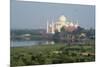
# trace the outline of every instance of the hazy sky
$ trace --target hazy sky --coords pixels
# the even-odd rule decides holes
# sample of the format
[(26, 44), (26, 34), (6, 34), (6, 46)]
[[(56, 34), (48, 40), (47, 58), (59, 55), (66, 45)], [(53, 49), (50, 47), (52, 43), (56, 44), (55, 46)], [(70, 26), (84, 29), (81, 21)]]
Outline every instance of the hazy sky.
[(95, 28), (95, 6), (84, 5), (80, 5), (66, 4), (58, 4), (44, 3), (28, 2), (23, 2), (19, 1), (11, 0), (11, 29), (35, 29), (46, 28), (46, 24), (47, 20), (51, 23), (52, 19), (54, 21), (58, 21), (56, 20), (60, 17), (58, 16), (64, 15), (73, 21), (78, 21), (80, 26), (84, 27), (85, 28)]

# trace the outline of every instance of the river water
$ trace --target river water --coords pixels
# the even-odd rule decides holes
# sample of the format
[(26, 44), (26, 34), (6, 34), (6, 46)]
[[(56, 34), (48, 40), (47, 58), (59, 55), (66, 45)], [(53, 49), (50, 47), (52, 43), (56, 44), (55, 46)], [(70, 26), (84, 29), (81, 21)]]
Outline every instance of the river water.
[(36, 45), (49, 44), (54, 44), (54, 41), (47, 41), (43, 40), (45, 41), (40, 40), (38, 41), (30, 40), (28, 41), (11, 41), (10, 44), (11, 47), (20, 47), (29, 46)]

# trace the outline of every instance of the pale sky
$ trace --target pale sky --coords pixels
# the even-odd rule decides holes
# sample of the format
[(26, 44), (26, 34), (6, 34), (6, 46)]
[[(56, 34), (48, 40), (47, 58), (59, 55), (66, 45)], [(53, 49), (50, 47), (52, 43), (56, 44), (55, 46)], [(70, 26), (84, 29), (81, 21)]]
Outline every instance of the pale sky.
[(70, 19), (71, 20), (75, 22), (76, 21), (78, 21), (80, 26), (84, 27), (85, 28), (95, 28), (95, 6), (91, 5), (93, 6), (89, 5), (82, 5), (66, 4), (55, 4), (47, 3), (31, 2), (25, 2), (21, 1), (11, 0), (11, 14), (10, 12), (11, 16), (11, 29), (35, 29), (46, 28), (46, 23), (48, 19), (49, 23), (51, 23), (52, 19), (55, 23), (59, 17), (59, 16), (64, 15)]

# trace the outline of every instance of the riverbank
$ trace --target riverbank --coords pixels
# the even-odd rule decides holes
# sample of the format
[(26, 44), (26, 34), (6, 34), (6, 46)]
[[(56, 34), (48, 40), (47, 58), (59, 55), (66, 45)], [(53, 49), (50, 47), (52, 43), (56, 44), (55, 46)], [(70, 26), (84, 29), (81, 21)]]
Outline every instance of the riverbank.
[(11, 66), (21, 66), (30, 65), (34, 65), (49, 64), (54, 64), (63, 63), (67, 63), (82, 62), (88, 62), (95, 61), (95, 45), (88, 44), (80, 45), (72, 45), (60, 44), (56, 44), (52, 45), (51, 44), (47, 45), (37, 45), (26, 47), (11, 47)]

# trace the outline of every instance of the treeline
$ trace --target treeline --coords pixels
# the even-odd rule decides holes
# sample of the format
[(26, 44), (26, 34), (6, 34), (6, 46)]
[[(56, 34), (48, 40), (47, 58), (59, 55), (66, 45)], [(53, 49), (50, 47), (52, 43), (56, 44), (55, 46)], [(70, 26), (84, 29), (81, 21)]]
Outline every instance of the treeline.
[(56, 31), (55, 34), (48, 34), (47, 35), (46, 30), (39, 29), (33, 30), (11, 30), (11, 40), (28, 40), (26, 39), (31, 40), (52, 40), (56, 42), (62, 41), (63, 42), (70, 42), (68, 41), (72, 40), (76, 42), (82, 40), (83, 39), (87, 40), (85, 39), (91, 39), (95, 40), (95, 29), (90, 28), (92, 29), (85, 29), (81, 27), (77, 27), (79, 28), (71, 32), (66, 31), (64, 28), (65, 27), (62, 27), (61, 32)]
[(65, 27), (62, 27), (61, 32), (56, 31), (54, 35), (53, 36), (53, 40), (55, 41), (59, 41), (57, 42), (62, 41), (66, 41), (67, 42), (72, 40), (76, 42), (78, 41), (81, 42), (81, 40), (95, 40), (95, 29), (90, 28), (92, 29), (85, 29), (81, 27), (77, 27), (79, 28), (71, 32), (66, 31), (64, 28)]
[(41, 29), (29, 29), (31, 30), (27, 29), (23, 29), (21, 30), (10, 30), (11, 35), (16, 35), (29, 34), (40, 34), (41, 32), (45, 32), (47, 30)]
[[(43, 39), (45, 34), (45, 30), (43, 29), (35, 29), (37, 30), (33, 29), (35, 30), (11, 30), (10, 32), (11, 40), (28, 40), (26, 39), (33, 40), (38, 40)], [(44, 34), (44, 35), (43, 36), (43, 34)]]

